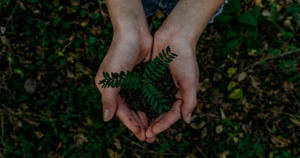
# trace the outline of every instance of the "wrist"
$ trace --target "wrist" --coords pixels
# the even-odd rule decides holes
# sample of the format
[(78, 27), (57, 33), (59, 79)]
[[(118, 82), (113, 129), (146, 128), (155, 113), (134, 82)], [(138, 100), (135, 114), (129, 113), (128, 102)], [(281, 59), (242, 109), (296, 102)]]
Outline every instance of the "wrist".
[(148, 27), (146, 16), (144, 12), (141, 0), (129, 0), (124, 3), (124, 1), (122, 0), (105, 0), (113, 27), (114, 28), (114, 32), (119, 31), (121, 31), (134, 28), (136, 26), (137, 28), (144, 27)]
[(114, 34), (118, 34), (127, 36), (128, 35), (135, 35), (137, 36), (141, 34), (146, 34), (144, 33), (150, 34), (150, 31), (147, 22), (143, 20), (142, 19), (138, 21), (135, 19), (136, 20), (132, 20), (124, 21), (125, 20), (120, 21), (117, 23), (113, 24)]
[(170, 41), (174, 44), (172, 45), (183, 45), (188, 46), (191, 48), (195, 48), (199, 37), (195, 36), (197, 35), (191, 32), (193, 31), (183, 28), (184, 27), (179, 27), (176, 25), (165, 23), (164, 24), (155, 34), (155, 37), (154, 37), (156, 41)]

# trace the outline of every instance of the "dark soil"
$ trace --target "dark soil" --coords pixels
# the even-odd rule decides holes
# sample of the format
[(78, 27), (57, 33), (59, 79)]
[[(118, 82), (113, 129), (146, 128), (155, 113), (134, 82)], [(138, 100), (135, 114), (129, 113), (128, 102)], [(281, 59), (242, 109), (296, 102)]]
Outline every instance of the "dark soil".
[[(148, 118), (155, 118), (159, 116), (158, 108), (154, 109), (153, 106), (148, 104), (143, 94), (142, 93), (141, 89), (140, 89), (133, 91), (129, 91), (121, 90), (120, 93), (121, 97), (125, 99), (126, 102), (132, 110), (138, 111), (138, 110), (142, 111), (146, 113)], [(167, 106), (171, 108), (171, 107), (175, 100), (176, 88), (173, 82), (172, 77), (169, 71), (170, 70), (168, 70), (163, 77), (156, 81), (154, 85), (165, 95), (165, 99), (169, 100), (168, 101)], [(148, 63), (141, 63), (135, 67), (133, 71), (134, 71), (138, 72), (142, 74), (147, 64)], [(163, 110), (164, 113), (167, 110)]]

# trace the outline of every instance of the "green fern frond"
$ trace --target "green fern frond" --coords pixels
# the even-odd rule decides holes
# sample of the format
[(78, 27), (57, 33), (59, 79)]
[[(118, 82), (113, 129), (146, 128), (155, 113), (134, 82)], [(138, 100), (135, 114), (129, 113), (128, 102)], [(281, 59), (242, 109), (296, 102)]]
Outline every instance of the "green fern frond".
[(142, 92), (145, 97), (147, 102), (151, 105), (152, 105), (155, 110), (158, 105), (161, 106), (163, 104), (168, 102), (168, 100), (164, 99), (164, 97), (163, 93), (158, 90), (152, 83), (147, 83), (149, 84), (144, 84), (144, 86), (142, 88)]
[(104, 88), (110, 87), (114, 88), (121, 87), (121, 89), (136, 89), (141, 88), (142, 84), (141, 82), (141, 78), (140, 74), (136, 72), (132, 72), (128, 71), (126, 73), (123, 71), (119, 72), (121, 73), (110, 72), (112, 73), (110, 74), (107, 72), (103, 72), (103, 77), (105, 78), (98, 83), (103, 86), (101, 87)]
[(147, 102), (149, 104), (154, 108), (152, 109), (158, 109), (159, 113), (162, 113), (162, 110), (168, 108), (165, 104), (169, 101), (166, 99), (164, 99), (164, 94), (160, 91), (153, 85), (154, 81), (155, 81), (162, 77), (166, 72), (168, 68), (169, 63), (172, 62), (177, 55), (171, 52), (170, 47), (167, 47), (166, 51), (164, 50), (157, 56), (153, 60), (149, 62), (145, 69), (144, 73), (140, 74), (141, 73), (127, 71), (126, 74), (123, 70), (119, 73), (111, 72), (112, 73), (103, 72), (104, 79), (99, 82), (100, 85), (102, 85), (102, 88), (112, 87), (113, 88), (121, 87), (121, 89), (130, 90), (142, 89), (142, 94), (144, 95)]
[(149, 63), (145, 69), (145, 71), (143, 75), (144, 78), (148, 77), (152, 80), (154, 81), (161, 77), (166, 71), (168, 67), (168, 64), (174, 60), (174, 59), (177, 55), (171, 52), (170, 48), (168, 46), (165, 52), (163, 49), (162, 51), (159, 55), (154, 58), (154, 60)]

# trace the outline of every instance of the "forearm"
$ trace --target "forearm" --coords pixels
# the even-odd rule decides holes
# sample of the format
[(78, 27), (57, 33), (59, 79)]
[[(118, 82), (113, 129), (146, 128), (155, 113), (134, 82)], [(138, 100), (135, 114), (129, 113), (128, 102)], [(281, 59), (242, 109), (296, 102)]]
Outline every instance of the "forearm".
[(180, 0), (176, 6), (166, 20), (163, 26), (161, 27), (167, 27), (173, 29), (173, 32), (177, 32), (177, 35), (186, 38), (187, 40), (191, 40), (195, 42), (197, 42), (197, 41), (208, 23), (210, 19), (218, 9), (224, 2), (224, 0)]
[(127, 0), (126, 2), (123, 0), (106, 0), (105, 2), (107, 6), (108, 10), (115, 33), (125, 30), (124, 28), (132, 27), (132, 29), (144, 29), (148, 27), (146, 18), (141, 1), (142, 0)]

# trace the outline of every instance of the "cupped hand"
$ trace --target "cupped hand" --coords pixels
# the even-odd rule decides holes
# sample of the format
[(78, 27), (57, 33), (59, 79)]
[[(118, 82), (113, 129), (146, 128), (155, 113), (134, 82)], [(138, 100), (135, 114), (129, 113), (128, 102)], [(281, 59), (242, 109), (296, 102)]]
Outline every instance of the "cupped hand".
[(154, 141), (155, 136), (161, 132), (167, 129), (182, 117), (186, 123), (190, 123), (193, 110), (196, 106), (197, 98), (196, 99), (197, 91), (197, 87), (199, 75), (199, 71), (197, 62), (195, 54), (195, 47), (196, 43), (191, 40), (187, 40), (190, 38), (183, 36), (179, 36), (180, 34), (176, 31), (172, 31), (172, 27), (168, 27), (165, 30), (163, 26), (162, 28), (155, 33), (154, 38), (153, 48), (152, 55), (152, 59), (169, 46), (172, 52), (178, 55), (170, 64), (169, 67), (174, 83), (177, 89), (176, 100), (172, 107), (170, 111), (164, 113), (153, 121), (152, 121), (147, 129), (146, 134), (146, 141), (150, 143)]
[(152, 37), (148, 30), (143, 30), (140, 28), (135, 28), (135, 26), (131, 26), (132, 29), (122, 29), (122, 32), (116, 31), (109, 49), (105, 57), (102, 62), (95, 78), (95, 83), (97, 87), (102, 95), (103, 111), (103, 117), (104, 121), (109, 121), (114, 117), (115, 113), (125, 126), (126, 126), (135, 134), (140, 141), (145, 141), (145, 130), (148, 126), (148, 122), (147, 117), (145, 113), (140, 111), (136, 112), (128, 108), (127, 103), (121, 98), (119, 94), (120, 88), (102, 88), (99, 84), (100, 80), (104, 79), (103, 72), (110, 72), (131, 71), (134, 67), (134, 66), (143, 61), (150, 59), (151, 50), (152, 46)]

